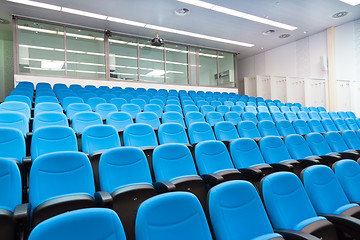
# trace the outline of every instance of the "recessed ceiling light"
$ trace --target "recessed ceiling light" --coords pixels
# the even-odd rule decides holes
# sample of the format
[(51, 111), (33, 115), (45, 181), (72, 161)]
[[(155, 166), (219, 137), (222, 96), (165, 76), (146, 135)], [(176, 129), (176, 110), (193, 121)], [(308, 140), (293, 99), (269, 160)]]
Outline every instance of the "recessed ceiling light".
[(342, 11), (337, 13), (336, 12), (333, 16), (332, 14), (332, 18), (341, 18), (346, 16), (347, 14), (348, 16), (348, 12), (346, 11)]
[(360, 0), (339, 0), (350, 5), (355, 6), (359, 4), (360, 4)]
[(185, 16), (189, 14), (190, 12), (191, 11), (187, 8), (181, 8), (176, 10), (175, 9), (175, 14), (179, 16)]
[(266, 31), (265, 31), (261, 34), (265, 35), (269, 35), (275, 32), (275, 30), (271, 29)]
[(307, 31), (302, 32), (305, 34), (307, 34)]
[(292, 35), (288, 34), (283, 34), (278, 37), (282, 39), (290, 37)]
[(61, 7), (59, 6), (43, 3), (38, 2), (34, 1), (26, 0), (6, 0), (8, 1), (21, 4), (43, 8), (57, 11), (61, 11)]
[(6, 20), (7, 19), (0, 18), (0, 24), (10, 24), (10, 21)]

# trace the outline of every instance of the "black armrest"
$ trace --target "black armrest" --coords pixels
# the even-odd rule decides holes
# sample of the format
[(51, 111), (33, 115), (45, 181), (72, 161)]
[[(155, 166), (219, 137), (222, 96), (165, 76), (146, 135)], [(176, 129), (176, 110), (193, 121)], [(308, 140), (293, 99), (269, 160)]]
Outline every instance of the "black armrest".
[(281, 234), (285, 239), (294, 240), (320, 240), (320, 239), (308, 233), (303, 232), (294, 230), (283, 230), (275, 229), (274, 231), (277, 233)]
[(224, 178), (222, 176), (215, 174), (205, 174), (200, 176), (204, 181), (207, 184), (211, 187), (212, 187), (224, 181)]
[(300, 162), (303, 167), (306, 167), (318, 164), (320, 164), (320, 161), (315, 159), (299, 159), (296, 161)]
[(225, 170), (217, 173), (217, 175), (219, 175), (223, 177), (224, 181), (235, 180), (243, 180), (245, 179), (243, 174), (236, 169), (228, 169), (230, 170)]
[(350, 159), (357, 160), (359, 158), (359, 154), (355, 152), (343, 152), (339, 154), (341, 155), (340, 156), (344, 159)]
[(356, 218), (349, 216), (345, 215), (333, 214), (326, 214), (321, 216), (325, 217), (328, 221), (329, 221), (335, 225), (337, 227), (347, 232), (350, 231), (350, 232), (354, 232), (360, 236), (360, 220)]
[(26, 141), (26, 156), (31, 156), (31, 142), (33, 134), (32, 132), (28, 132), (26, 135), (25, 139)]
[(172, 183), (167, 181), (163, 181), (161, 182), (154, 182), (153, 185), (154, 187), (158, 193), (162, 193), (174, 191), (176, 190), (176, 186)]
[(97, 206), (100, 207), (108, 208), (112, 208), (112, 197), (109, 192), (105, 191), (99, 191), (95, 193), (95, 201)]
[(294, 168), (292, 165), (283, 163), (274, 163), (269, 165), (271, 166), (277, 171), (287, 171), (292, 172)]
[(257, 182), (260, 181), (263, 176), (263, 174), (261, 170), (253, 168), (241, 168), (243, 169), (238, 169), (244, 176), (247, 180), (249, 180), (253, 182)]
[(14, 220), (17, 225), (20, 229), (22, 231), (23, 231), (28, 228), (29, 224), (30, 211), (30, 207), (29, 203), (25, 203), (27, 204), (21, 204), (16, 206), (14, 212)]
[(331, 166), (336, 162), (342, 159), (340, 155), (341, 154), (330, 154), (328, 155), (323, 155), (319, 157), (321, 158), (320, 162), (326, 165)]

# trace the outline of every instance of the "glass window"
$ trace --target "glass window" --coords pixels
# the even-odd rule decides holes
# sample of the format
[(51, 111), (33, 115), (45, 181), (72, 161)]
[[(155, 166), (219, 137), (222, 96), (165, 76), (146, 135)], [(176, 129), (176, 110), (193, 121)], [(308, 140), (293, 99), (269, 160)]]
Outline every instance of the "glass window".
[(43, 74), (48, 75), (65, 75), (65, 64), (64, 41), (64, 32), (63, 27), (54, 25), (41, 23), (19, 19), (18, 22), (19, 63), (19, 71), (22, 73)]
[(164, 82), (165, 73), (164, 54), (164, 48), (160, 47), (152, 46), (149, 41), (143, 40), (139, 41), (140, 73), (140, 78), (142, 81), (157, 82), (161, 83)]
[(126, 80), (138, 80), (138, 62), (137, 49), (138, 45), (137, 43), (137, 39), (125, 37), (117, 36), (112, 36), (109, 40), (109, 53), (110, 73), (110, 77), (112, 78)]
[(233, 87), (235, 86), (234, 73), (234, 54), (230, 53), (219, 52), (218, 54), (219, 64), (219, 86), (226, 87)]
[(89, 31), (80, 29), (70, 28), (66, 28), (66, 37), (67, 59), (67, 72), (68, 76), (78, 77), (93, 78), (104, 79), (106, 75), (105, 72), (105, 64), (104, 41), (104, 34), (102, 33)]
[(202, 86), (217, 86), (217, 55), (216, 51), (209, 50), (205, 49), (199, 49), (199, 54), (198, 52), (199, 58), (199, 85)]
[(188, 47), (179, 45), (171, 44), (167, 44), (165, 45), (166, 55), (166, 83), (177, 84), (188, 84), (188, 53), (187, 48)]

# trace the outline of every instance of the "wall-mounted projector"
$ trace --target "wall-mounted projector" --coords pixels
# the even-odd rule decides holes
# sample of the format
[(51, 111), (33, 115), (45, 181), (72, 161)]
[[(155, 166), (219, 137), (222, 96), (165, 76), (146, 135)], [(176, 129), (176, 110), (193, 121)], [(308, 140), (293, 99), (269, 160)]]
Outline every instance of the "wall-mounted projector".
[(163, 45), (164, 41), (163, 39), (158, 36), (158, 35), (157, 33), (156, 37), (151, 40), (151, 45), (154, 46), (159, 46)]

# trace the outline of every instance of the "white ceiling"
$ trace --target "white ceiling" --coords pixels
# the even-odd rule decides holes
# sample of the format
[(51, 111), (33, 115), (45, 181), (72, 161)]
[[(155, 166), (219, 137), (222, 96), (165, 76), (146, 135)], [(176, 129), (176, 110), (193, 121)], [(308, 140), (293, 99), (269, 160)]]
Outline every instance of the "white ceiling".
[[(337, 0), (205, 0), (208, 2), (261, 17), (298, 27), (298, 30), (290, 31), (258, 23), (202, 8), (179, 2), (175, 0), (84, 0), (37, 0), (42, 2), (85, 11), (166, 27), (232, 40), (255, 44), (253, 48), (249, 48), (163, 32), (158, 34), (166, 40), (240, 53), (240, 57), (247, 57), (305, 37), (322, 31), (331, 26), (337, 26), (353, 20), (360, 19), (360, 5), (354, 7)], [(9, 19), (11, 14), (37, 18), (88, 27), (108, 30), (151, 38), (157, 33), (153, 30), (100, 20), (18, 4), (0, 0), (0, 17)], [(182, 17), (175, 15), (174, 10), (184, 7), (190, 9), (190, 14)], [(335, 19), (330, 16), (340, 11), (349, 11), (348, 15), (339, 19)], [(262, 32), (273, 28), (276, 32), (267, 36), (262, 35)], [(284, 33), (288, 33), (292, 36), (284, 40), (277, 37)], [(4, 32), (6, 28), (0, 26), (0, 31)]]

